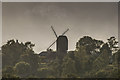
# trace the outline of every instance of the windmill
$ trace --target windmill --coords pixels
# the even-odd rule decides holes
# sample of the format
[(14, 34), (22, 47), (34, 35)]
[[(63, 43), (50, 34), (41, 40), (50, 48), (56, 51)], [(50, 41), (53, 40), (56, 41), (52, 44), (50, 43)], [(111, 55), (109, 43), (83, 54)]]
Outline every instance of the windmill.
[(68, 48), (68, 40), (66, 36), (65, 37), (65, 33), (70, 29), (68, 29), (62, 33), (62, 34), (58, 36), (55, 31), (53, 27), (51, 25), (51, 28), (54, 33), (56, 38), (58, 38), (46, 49), (49, 50), (51, 46), (52, 47), (56, 42), (57, 48), (56, 46), (56, 50), (59, 54), (59, 52), (67, 52)]

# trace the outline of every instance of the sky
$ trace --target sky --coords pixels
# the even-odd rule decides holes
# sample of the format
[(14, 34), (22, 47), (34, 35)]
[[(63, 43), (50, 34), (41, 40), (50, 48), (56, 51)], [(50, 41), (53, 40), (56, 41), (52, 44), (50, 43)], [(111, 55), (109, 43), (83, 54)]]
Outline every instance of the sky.
[[(31, 41), (31, 42), (35, 44), (34, 51), (37, 53), (39, 53), (46, 50), (52, 42), (53, 43), (56, 39), (56, 38), (51, 28), (51, 26), (53, 26), (58, 36), (64, 32), (68, 27), (69, 29), (69, 30), (65, 35), (67, 36), (68, 40), (68, 49), (70, 50), (74, 50), (77, 41), (84, 36), (89, 36), (95, 39), (102, 40), (105, 42), (106, 42), (109, 37), (114, 36), (118, 39), (118, 6), (116, 2), (104, 2), (100, 3), (90, 2), (82, 3), (84, 2), (76, 2), (78, 3), (68, 2), (59, 3), (51, 2), (14, 2), (8, 3), (10, 2), (5, 2), (3, 3), (2, 4), (2, 44), (4, 44), (8, 41), (7, 40), (13, 39), (17, 39), (21, 42)], [(54, 50), (56, 50), (56, 45), (53, 45), (51, 48)]]

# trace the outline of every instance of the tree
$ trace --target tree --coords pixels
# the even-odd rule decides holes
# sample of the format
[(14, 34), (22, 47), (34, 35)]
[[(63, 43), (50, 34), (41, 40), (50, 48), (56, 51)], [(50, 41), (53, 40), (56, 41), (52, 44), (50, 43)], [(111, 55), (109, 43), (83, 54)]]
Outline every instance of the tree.
[(22, 55), (28, 54), (33, 55), (34, 53), (34, 51), (32, 49), (34, 45), (30, 42), (26, 42), (25, 44), (21, 43), (18, 42), (18, 40), (14, 41), (15, 40), (9, 40), (6, 45), (5, 43), (2, 47), (2, 55), (3, 59), (2, 57), (3, 61), (3, 66), (2, 64), (3, 68), (8, 65), (13, 66), (18, 62), (19, 62), (21, 54)]
[(3, 59), (2, 57), (3, 61), (3, 64), (4, 62), (3, 67), (9, 65), (14, 66), (16, 62), (17, 64), (18, 61), (20, 56), (23, 52), (23, 47), (21, 46), (22, 45), (17, 42), (18, 41), (15, 42), (14, 40), (10, 40), (6, 43), (8, 44), (3, 45), (2, 48), (2, 55)]
[(104, 44), (102, 48), (101, 49), (101, 54), (97, 57), (93, 63), (94, 65), (94, 69), (98, 70), (101, 69), (106, 66), (110, 63), (110, 58), (111, 54), (110, 56), (110, 50), (108, 46), (108, 44)]
[(31, 67), (29, 63), (23, 62), (19, 62), (15, 65), (14, 69), (15, 68), (17, 75), (21, 78), (26, 78), (30, 75), (31, 71)]
[(116, 52), (117, 52), (119, 47), (118, 46), (118, 40), (117, 42), (115, 37), (111, 37), (107, 40), (109, 41), (107, 42), (109, 46), (111, 51), (112, 51), (112, 55), (113, 54)]
[[(47, 65), (50, 71), (50, 74), (48, 75), (52, 76), (57, 77), (55, 78), (60, 78), (61, 77), (62, 69), (62, 60), (57, 57), (56, 58), (56, 59), (49, 63)], [(53, 75), (51, 75), (51, 74), (52, 74)]]
[(39, 63), (40, 59), (38, 55), (36, 54), (25, 54), (20, 56), (20, 61), (23, 61), (30, 64), (32, 71), (34, 74), (36, 72), (39, 66)]
[[(47, 51), (49, 54), (48, 56), (40, 56), (34, 52), (33, 48), (35, 45), (31, 42), (20, 43), (18, 40), (14, 41), (15, 40), (10, 40), (5, 44), (2, 47), (3, 68), (2, 66), (3, 73), (3, 77), (8, 78), (15, 78), (19, 76), (21, 78), (63, 78), (96, 78), (101, 77), (99, 78), (107, 77), (105, 78), (117, 77), (118, 66), (117, 62), (118, 64), (120, 61), (120, 60), (118, 56), (120, 55), (120, 50), (117, 48), (118, 46), (117, 42), (115, 37), (111, 37), (106, 44), (103, 41), (94, 39), (88, 36), (85, 36), (81, 38), (80, 39), (76, 44), (76, 49), (73, 51), (69, 51), (67, 54), (63, 55), (59, 54), (58, 56), (57, 52), (55, 55), (53, 54), (51, 56), (51, 53), (54, 53), (55, 53), (55, 52), (51, 50)], [(112, 56), (113, 63), (111, 64), (109, 64), (111, 59)], [(113, 55), (111, 54), (114, 53)]]
[(32, 48), (36, 45), (31, 43), (31, 42), (26, 42), (25, 44), (26, 48), (28, 48), (32, 50), (34, 49)]
[(18, 76), (17, 76), (15, 71), (13, 67), (12, 66), (8, 66), (2, 70), (2, 78), (18, 78)]
[[(76, 68), (79, 74), (80, 73), (84, 73), (84, 72), (89, 70), (91, 68), (91, 64), (89, 58), (90, 60), (90, 55), (88, 53), (87, 55), (86, 48), (85, 46), (81, 46), (78, 51), (75, 51), (75, 58)], [(89, 66), (88, 67), (88, 65), (89, 65)]]
[(85, 46), (86, 48), (87, 53), (90, 54), (94, 54), (99, 53), (99, 51), (101, 47), (101, 46), (104, 42), (100, 40), (92, 39), (92, 38), (88, 36), (85, 36), (79, 40), (76, 44), (76, 50), (78, 50), (81, 46)]
[(75, 77), (74, 74), (75, 76), (77, 72), (76, 67), (75, 61), (71, 58), (70, 59), (70, 55), (69, 57), (68, 55), (64, 57), (62, 65), (62, 77), (65, 78)]

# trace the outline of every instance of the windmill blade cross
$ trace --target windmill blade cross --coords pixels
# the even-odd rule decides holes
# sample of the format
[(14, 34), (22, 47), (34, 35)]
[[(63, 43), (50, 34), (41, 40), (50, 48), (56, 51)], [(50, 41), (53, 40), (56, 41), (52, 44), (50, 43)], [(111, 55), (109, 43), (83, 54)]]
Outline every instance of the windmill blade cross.
[[(58, 38), (56, 33), (53, 27), (51, 26), (52, 29), (56, 37), (57, 38)], [(54, 45), (57, 40), (53, 42), (47, 49), (47, 50), (53, 45)], [(70, 29), (68, 29), (61, 34), (63, 35)]]
[(61, 34), (64, 35), (69, 29), (66, 30), (66, 31)]
[(53, 27), (51, 26), (52, 29), (57, 39), (57, 35)]

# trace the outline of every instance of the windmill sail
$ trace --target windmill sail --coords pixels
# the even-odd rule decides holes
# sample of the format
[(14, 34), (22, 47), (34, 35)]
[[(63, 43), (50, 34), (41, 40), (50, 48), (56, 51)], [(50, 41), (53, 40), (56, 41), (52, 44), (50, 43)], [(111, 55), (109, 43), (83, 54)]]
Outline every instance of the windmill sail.
[(57, 39), (57, 35), (53, 27), (51, 26), (52, 29)]
[(66, 30), (66, 31), (61, 34), (64, 35), (69, 29)]
[(57, 40), (53, 42), (47, 49), (48, 50)]

